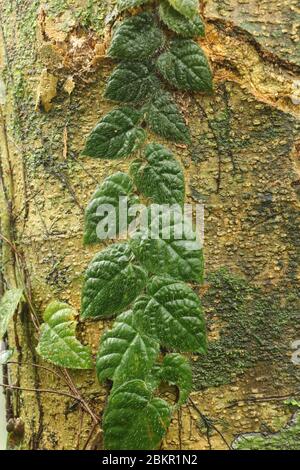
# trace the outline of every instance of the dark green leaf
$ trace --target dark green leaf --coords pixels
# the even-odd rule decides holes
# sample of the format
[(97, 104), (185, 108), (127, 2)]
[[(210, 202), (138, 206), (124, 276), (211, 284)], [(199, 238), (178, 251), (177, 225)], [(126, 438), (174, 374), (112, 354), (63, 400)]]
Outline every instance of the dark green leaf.
[(155, 75), (153, 75), (148, 66), (138, 62), (123, 62), (115, 69), (108, 82), (105, 94), (105, 97), (113, 101), (128, 102), (137, 102), (145, 100), (150, 93), (154, 93), (152, 91), (160, 85)]
[[(116, 219), (115, 218), (116, 226), (116, 235), (120, 234), (119, 225), (120, 220), (119, 213), (119, 207), (120, 197), (127, 197), (128, 207), (129, 209), (132, 205), (140, 203), (138, 197), (133, 194), (133, 186), (130, 178), (126, 173), (118, 172), (105, 179), (93, 195), (89, 203), (85, 212), (84, 244), (91, 244), (99, 242), (99, 239), (97, 235), (97, 225), (105, 219), (106, 215), (99, 214), (98, 209), (101, 205), (105, 205), (110, 206), (115, 209)], [(129, 223), (132, 219), (128, 218)]]
[(8, 325), (16, 310), (21, 299), (22, 295), (22, 289), (15, 289), (15, 288), (6, 291), (2, 297), (0, 303), (0, 338), (1, 340), (7, 330)]
[(199, 299), (192, 289), (182, 282), (177, 281), (168, 276), (162, 276), (158, 277), (154, 277), (147, 286), (147, 294), (139, 297), (134, 304), (133, 309), (136, 319), (140, 328), (155, 339), (159, 341), (165, 347), (172, 349), (176, 349), (183, 352), (197, 352), (202, 353), (206, 352), (206, 338), (205, 327), (201, 304)]
[[(142, 226), (132, 235), (131, 246), (139, 262), (152, 274), (169, 274), (174, 278), (186, 281), (191, 281), (202, 282), (204, 269), (203, 252), (200, 241), (196, 237), (195, 231), (191, 225), (191, 220), (183, 215), (180, 207), (167, 208), (162, 207), (160, 213), (153, 213), (151, 219), (151, 224), (147, 227)], [(151, 210), (154, 212), (156, 208), (152, 206)]]
[(41, 326), (39, 343), (37, 349), (38, 354), (44, 359), (49, 361), (59, 366), (74, 369), (91, 369), (93, 366), (90, 349), (82, 344), (76, 339), (75, 332), (77, 323), (75, 319), (76, 311), (68, 305), (57, 301), (53, 301), (48, 306), (45, 311), (43, 316), (44, 322)]
[(136, 263), (134, 255), (128, 244), (123, 244), (116, 244), (111, 246), (97, 254), (90, 264), (86, 272), (82, 296), (82, 318), (106, 318), (115, 315), (125, 309), (139, 294), (144, 287), (146, 280), (146, 271)]
[(119, 315), (111, 331), (105, 332), (102, 337), (96, 365), (99, 381), (102, 382), (108, 379), (112, 380), (115, 387), (120, 385), (126, 381), (133, 379), (140, 379), (144, 380), (149, 372), (159, 352), (159, 344), (154, 340), (143, 333), (140, 333), (134, 320), (133, 312), (129, 311)]
[(203, 51), (194, 41), (188, 40), (179, 40), (179, 39), (172, 42), (169, 50), (168, 50), (159, 56), (157, 63), (158, 68), (163, 77), (171, 84), (177, 88), (183, 90), (189, 90), (207, 92), (212, 91), (212, 74), (206, 57)]
[(103, 418), (104, 440), (104, 446), (106, 450), (156, 450), (167, 431), (171, 418), (171, 412), (167, 403), (163, 400), (158, 398), (154, 398), (144, 382), (140, 380), (132, 380), (119, 387), (111, 394), (108, 405)]
[(190, 135), (188, 127), (187, 127), (183, 116), (169, 93), (160, 93), (154, 97), (146, 107), (146, 114), (145, 118), (146, 122), (152, 131), (165, 138), (177, 142), (186, 143), (190, 143)]
[(149, 0), (117, 0), (117, 3), (118, 9), (120, 12), (125, 10), (133, 8), (141, 5), (147, 2), (149, 2)]
[(87, 156), (106, 159), (115, 159), (127, 157), (132, 153), (142, 144), (146, 137), (145, 131), (142, 128), (136, 127), (142, 119), (141, 113), (133, 108), (124, 106), (113, 110), (106, 115), (101, 120), (88, 137), (86, 143), (85, 147), (82, 153)]
[(165, 356), (163, 362), (161, 366), (159, 375), (161, 380), (168, 383), (172, 385), (176, 385), (179, 390), (179, 396), (178, 405), (184, 404), (187, 400), (190, 393), (192, 389), (192, 371), (187, 359), (179, 354), (173, 353)]
[(140, 159), (133, 162), (130, 169), (132, 175), (137, 189), (147, 197), (151, 198), (153, 202), (160, 204), (173, 204), (175, 203), (182, 204), (184, 200), (185, 189), (184, 180), (184, 175), (181, 167), (170, 151), (161, 145), (152, 143), (145, 148), (145, 160)]
[(125, 60), (143, 61), (154, 55), (164, 44), (164, 36), (162, 31), (156, 26), (154, 15), (147, 13), (141, 13), (141, 14), (131, 17), (123, 21), (114, 34), (112, 40), (108, 53), (109, 57)]
[(184, 16), (177, 11), (165, 0), (160, 3), (159, 10), (160, 17), (163, 22), (168, 26), (168, 28), (175, 32), (179, 35), (185, 38), (193, 38), (199, 36), (204, 36), (205, 30), (203, 22), (198, 14), (192, 19), (190, 19)]
[(188, 18), (192, 19), (198, 14), (199, 10), (199, 1), (197, 0), (168, 0), (168, 1), (174, 8), (176, 10), (180, 13)]

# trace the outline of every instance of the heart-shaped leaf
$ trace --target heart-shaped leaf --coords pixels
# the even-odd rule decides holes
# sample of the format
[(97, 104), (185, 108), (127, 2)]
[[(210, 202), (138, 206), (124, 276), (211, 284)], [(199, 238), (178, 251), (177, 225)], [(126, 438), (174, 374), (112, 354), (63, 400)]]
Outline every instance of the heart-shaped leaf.
[(149, 0), (117, 0), (117, 2), (118, 10), (121, 12), (125, 10), (133, 8), (141, 5), (147, 2), (149, 2)]
[(108, 53), (109, 57), (126, 60), (142, 61), (152, 56), (163, 46), (165, 39), (162, 31), (156, 26), (154, 15), (147, 13), (142, 13), (140, 14), (129, 18), (123, 21), (114, 33)]
[(97, 373), (99, 381), (102, 382), (108, 379), (112, 380), (115, 388), (126, 381), (133, 379), (140, 379), (144, 380), (152, 367), (159, 351), (159, 344), (154, 340), (138, 330), (132, 311), (128, 311), (119, 315), (111, 330), (104, 333), (102, 337), (96, 365)]
[(9, 322), (13, 316), (21, 299), (22, 295), (22, 289), (10, 289), (5, 292), (1, 299), (0, 304), (0, 339), (2, 339), (7, 330)]
[(147, 286), (147, 294), (139, 297), (134, 303), (133, 310), (140, 329), (144, 331), (158, 341), (165, 347), (172, 349), (176, 349), (183, 352), (197, 352), (202, 353), (206, 352), (206, 337), (204, 320), (200, 300), (193, 290), (184, 283), (175, 280), (168, 276), (160, 276), (153, 278)]
[(48, 306), (45, 311), (43, 316), (44, 322), (41, 326), (39, 343), (37, 347), (37, 352), (42, 358), (49, 361), (58, 366), (75, 369), (89, 369), (93, 368), (91, 353), (89, 347), (84, 346), (77, 340), (75, 335), (77, 323), (75, 319), (76, 311), (68, 305), (57, 301), (53, 301)]
[(179, 396), (178, 405), (184, 404), (187, 400), (190, 393), (192, 389), (192, 371), (188, 361), (182, 355), (175, 353), (169, 354), (164, 357), (163, 362), (161, 366), (159, 376), (161, 381), (166, 382), (172, 385), (176, 385), (179, 390)]
[(168, 0), (172, 7), (180, 13), (186, 17), (192, 19), (198, 14), (199, 10), (199, 1), (197, 0)]
[(160, 3), (159, 8), (159, 14), (161, 19), (168, 27), (170, 29), (175, 32), (179, 35), (185, 38), (193, 38), (199, 36), (204, 36), (205, 32), (204, 25), (199, 15), (197, 15), (192, 19), (187, 18), (177, 11), (169, 4), (167, 0), (165, 0)]
[(157, 64), (159, 71), (168, 82), (177, 88), (183, 90), (188, 90), (206, 92), (212, 91), (212, 75), (206, 56), (200, 47), (193, 41), (187, 39), (185, 40), (181, 40), (177, 39), (171, 43), (170, 49), (160, 55), (157, 61)]
[(145, 118), (146, 122), (152, 131), (165, 138), (177, 142), (186, 143), (190, 143), (190, 135), (188, 127), (187, 127), (183, 116), (178, 107), (172, 98), (172, 96), (168, 93), (161, 92), (152, 98), (146, 108), (146, 113)]
[(109, 399), (108, 405), (103, 418), (104, 440), (104, 447), (108, 450), (156, 450), (167, 431), (171, 418), (171, 411), (169, 405), (163, 400), (158, 398), (154, 398), (144, 382), (140, 380), (133, 380), (125, 383), (113, 391)]
[[(114, 220), (112, 237), (122, 233), (119, 210), (120, 198), (124, 198), (127, 197), (127, 204), (129, 208), (140, 202), (137, 196), (133, 194), (133, 188), (132, 181), (126, 173), (118, 172), (104, 180), (93, 195), (86, 209), (85, 214), (84, 241), (85, 245), (96, 243), (100, 241), (100, 240), (97, 234), (97, 227), (101, 220), (104, 224), (107, 215), (104, 211), (105, 207), (108, 213), (108, 209), (114, 210)], [(129, 223), (132, 219), (128, 217), (127, 222)], [(103, 211), (99, 209), (103, 206)], [(123, 230), (127, 228), (124, 226)]]
[(115, 315), (125, 309), (139, 294), (144, 287), (146, 280), (146, 273), (144, 269), (136, 263), (135, 257), (129, 245), (125, 243), (123, 244), (115, 244), (102, 251), (95, 256), (89, 266), (86, 272), (82, 295), (82, 318), (106, 318)]
[(108, 82), (105, 93), (105, 97), (113, 101), (128, 102), (135, 102), (144, 101), (153, 91), (159, 87), (159, 83), (157, 77), (152, 73), (147, 65), (137, 62), (123, 62), (115, 69)]
[(203, 252), (200, 241), (196, 238), (196, 234), (192, 227), (192, 223), (189, 217), (185, 216), (180, 207), (160, 207), (156, 214), (156, 207), (151, 207), (151, 223), (147, 227), (142, 226), (132, 235), (131, 246), (139, 262), (152, 274), (170, 274), (173, 278), (188, 281), (202, 282), (204, 269)]
[(161, 145), (153, 143), (147, 146), (145, 150), (145, 159), (135, 160), (130, 167), (130, 171), (133, 177), (135, 185), (139, 191), (154, 202), (161, 204), (173, 204), (175, 203), (182, 204), (184, 199), (185, 190), (184, 179), (184, 175), (181, 167), (170, 151)]
[(108, 159), (115, 159), (127, 157), (137, 149), (144, 141), (146, 137), (145, 131), (141, 128), (137, 127), (142, 118), (142, 114), (133, 108), (124, 106), (113, 110), (103, 117), (88, 137), (82, 154), (90, 157)]

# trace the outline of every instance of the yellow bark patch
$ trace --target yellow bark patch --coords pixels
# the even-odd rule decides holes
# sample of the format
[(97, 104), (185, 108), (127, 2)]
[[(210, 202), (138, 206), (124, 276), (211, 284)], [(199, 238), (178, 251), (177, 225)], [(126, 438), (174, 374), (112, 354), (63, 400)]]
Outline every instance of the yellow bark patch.
[(53, 75), (46, 70), (48, 69), (43, 69), (40, 77), (37, 94), (36, 101), (36, 111), (41, 104), (46, 112), (49, 112), (53, 106), (52, 101), (55, 97), (57, 93), (57, 88), (58, 78)]

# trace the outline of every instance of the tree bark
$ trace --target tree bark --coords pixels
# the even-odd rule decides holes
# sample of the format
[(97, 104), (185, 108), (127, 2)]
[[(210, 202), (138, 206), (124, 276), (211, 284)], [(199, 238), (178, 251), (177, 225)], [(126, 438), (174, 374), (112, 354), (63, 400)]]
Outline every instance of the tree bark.
[[(164, 449), (227, 449), (238, 435), (251, 432), (275, 432), (287, 425), (295, 410), (284, 403), (287, 398), (299, 395), (299, 365), (292, 363), (292, 342), (300, 339), (299, 259), (300, 207), (299, 100), (296, 89), (300, 75), (297, 0), (208, 0), (201, 3), (201, 11), (206, 23), (206, 38), (201, 41), (214, 69), (215, 94), (211, 97), (181, 93), (176, 94), (191, 128), (192, 144), (185, 150), (169, 144), (185, 168), (188, 201), (205, 203), (205, 243), (206, 281), (200, 292), (205, 308), (210, 346), (206, 358), (190, 357), (194, 373), (194, 389), (190, 401), (174, 419), (163, 445)], [(103, 88), (113, 66), (104, 56), (112, 25), (116, 18), (113, 1), (51, 0), (44, 5), (38, 0), (2, 0), (0, 41), (1, 91), (1, 214), (2, 288), (22, 287), (27, 297), (8, 332), (7, 345), (15, 350), (13, 361), (5, 370), (4, 379), (16, 388), (6, 389), (7, 419), (10, 423), (8, 447), (30, 449), (102, 449), (101, 416), (108, 390), (98, 384), (94, 372), (66, 372), (40, 360), (35, 351), (43, 309), (52, 298), (66, 301), (79, 310), (83, 273), (92, 256), (99, 248), (82, 247), (83, 211), (97, 184), (115, 171), (128, 169), (128, 161), (109, 162), (80, 157), (85, 137), (112, 105), (103, 98)], [(78, 325), (78, 336), (96, 352), (101, 334), (110, 321)]]

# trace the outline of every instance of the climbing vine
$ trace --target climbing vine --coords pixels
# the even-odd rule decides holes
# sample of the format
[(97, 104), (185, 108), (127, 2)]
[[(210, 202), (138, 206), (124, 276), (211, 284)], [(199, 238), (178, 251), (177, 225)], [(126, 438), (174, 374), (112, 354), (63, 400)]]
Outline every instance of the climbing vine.
[[(97, 320), (116, 317), (115, 324), (101, 338), (96, 364), (97, 375), (100, 383), (111, 382), (111, 391), (103, 418), (104, 443), (105, 449), (156, 449), (165, 435), (171, 420), (172, 412), (186, 402), (192, 387), (192, 375), (188, 360), (178, 352), (206, 353), (206, 334), (201, 302), (189, 283), (201, 283), (203, 278), (203, 255), (200, 242), (184, 229), (181, 239), (176, 236), (179, 222), (177, 216), (184, 203), (185, 187), (183, 170), (171, 151), (161, 144), (149, 140), (147, 131), (176, 143), (189, 145), (190, 133), (183, 115), (172, 94), (172, 89), (212, 93), (212, 75), (204, 52), (194, 39), (204, 35), (204, 26), (199, 14), (198, 0), (163, 0), (157, 5), (145, 0), (117, 0), (122, 19), (114, 29), (108, 55), (117, 64), (106, 85), (105, 98), (119, 104), (104, 116), (88, 136), (82, 154), (89, 157), (104, 159), (123, 159), (137, 153), (137, 158), (131, 163), (130, 174), (119, 172), (107, 177), (93, 195), (85, 212), (84, 245), (99, 243), (97, 227), (104, 220), (98, 209), (101, 204), (108, 204), (116, 209), (117, 235), (122, 235), (122, 215), (119, 209), (120, 198), (125, 196), (129, 208), (144, 200), (149, 203), (173, 205), (169, 215), (169, 238), (162, 233), (162, 213), (155, 214), (151, 221), (159, 228), (159, 238), (147, 237), (142, 228), (136, 228), (126, 241), (113, 244), (96, 254), (87, 269), (83, 286), (81, 318)], [(89, 348), (82, 346), (75, 336), (75, 312), (67, 305), (54, 301), (45, 311), (38, 351), (44, 358), (64, 367), (87, 369), (92, 367)], [(158, 396), (162, 383), (174, 384), (179, 391), (175, 404)], [(125, 223), (132, 221), (129, 214)]]

